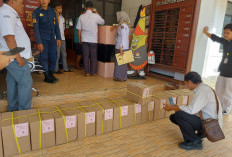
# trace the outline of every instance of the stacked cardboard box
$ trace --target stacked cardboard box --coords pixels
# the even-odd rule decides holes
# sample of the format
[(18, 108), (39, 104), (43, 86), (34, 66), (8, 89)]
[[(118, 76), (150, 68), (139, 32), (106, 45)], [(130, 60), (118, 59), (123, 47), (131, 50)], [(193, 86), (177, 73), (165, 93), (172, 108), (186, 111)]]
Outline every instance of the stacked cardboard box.
[(4, 152), (4, 156), (11, 156), (19, 154), (30, 151), (31, 150), (30, 135), (29, 125), (29, 121), (27, 117), (27, 111), (18, 111), (14, 112), (10, 112), (2, 113), (2, 123), (1, 127), (2, 131), (2, 136)]
[(151, 99), (152, 91), (163, 90), (164, 90), (165, 86), (165, 85), (150, 86), (146, 85), (145, 85), (141, 83), (132, 82), (127, 84), (127, 98), (136, 103), (138, 107), (136, 108), (140, 108), (140, 104), (141, 106), (141, 123), (143, 123), (147, 121), (151, 121), (153, 120), (154, 110), (154, 102), (151, 101)]
[(78, 112), (74, 109), (75, 107), (75, 105), (70, 104), (72, 105), (66, 104), (68, 105), (62, 105), (48, 109), (48, 108), (46, 109), (53, 113), (53, 115), (55, 120), (56, 136), (56, 145), (58, 145), (73, 141), (77, 140), (77, 118)]
[(42, 109), (32, 109), (27, 111), (28, 119), (29, 119), (31, 138), (31, 144), (32, 150), (36, 150), (44, 148), (49, 148), (47, 147), (55, 146), (55, 131), (54, 118), (52, 114), (53, 113), (48, 112), (49, 110), (45, 108), (40, 108)]
[(98, 114), (102, 114), (102, 111), (100, 107), (95, 104), (95, 102), (91, 101), (84, 101), (82, 102), (78, 102), (77, 105), (82, 111), (84, 113), (84, 117), (83, 121), (84, 123), (81, 122), (79, 123), (78, 124), (79, 129), (80, 127), (84, 129), (80, 132), (78, 132), (78, 137), (79, 139), (83, 139), (85, 137), (94, 136), (96, 133), (96, 121), (100, 121), (99, 118)]
[(150, 87), (141, 83), (137, 83), (131, 82), (133, 83), (127, 83), (127, 90), (126, 97), (132, 101), (141, 105), (144, 105), (149, 103), (150, 101), (150, 95), (151, 95), (150, 91)]
[[(113, 130), (117, 130), (131, 126), (135, 123), (136, 123), (135, 120), (139, 121), (142, 118), (138, 116), (140, 115), (135, 114), (135, 103), (132, 102), (123, 97), (118, 97), (120, 98), (110, 98), (109, 100), (119, 107), (114, 108), (114, 115), (113, 126)], [(136, 115), (136, 120), (135, 118)]]
[(177, 104), (180, 105), (187, 105), (191, 102), (194, 95), (193, 92), (192, 92), (189, 90), (183, 90), (185, 91), (181, 90), (171, 90), (168, 92), (178, 97), (178, 101)]
[(96, 122), (96, 134), (98, 135), (103, 133), (112, 132), (113, 130), (114, 115), (116, 114), (116, 115), (120, 113), (114, 109), (119, 107), (116, 105), (108, 99), (99, 99), (94, 102), (101, 108), (99, 113), (98, 111), (97, 115), (98, 118), (96, 118), (100, 120)]

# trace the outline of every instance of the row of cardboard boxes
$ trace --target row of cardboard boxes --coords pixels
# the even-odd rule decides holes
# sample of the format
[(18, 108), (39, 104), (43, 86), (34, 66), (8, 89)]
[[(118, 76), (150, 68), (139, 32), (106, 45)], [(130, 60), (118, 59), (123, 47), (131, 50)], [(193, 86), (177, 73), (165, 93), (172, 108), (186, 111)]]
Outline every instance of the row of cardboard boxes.
[[(83, 139), (83, 138), (113, 131), (149, 121), (161, 119), (169, 116), (172, 112), (167, 112), (161, 107), (168, 102), (168, 97), (173, 96), (171, 92), (157, 92), (156, 96), (152, 96), (148, 99), (144, 100), (143, 104), (134, 103), (129, 98), (108, 98), (92, 101), (80, 102), (73, 104), (60, 105), (60, 106), (35, 109), (24, 111), (7, 112), (0, 115), (1, 119), (1, 124), (0, 149), (0, 156), (11, 156), (32, 150), (36, 150), (62, 144), (73, 141)], [(183, 105), (182, 102), (186, 101), (184, 97), (188, 97), (189, 100), (191, 95), (182, 95), (179, 96), (175, 98), (178, 105)]]

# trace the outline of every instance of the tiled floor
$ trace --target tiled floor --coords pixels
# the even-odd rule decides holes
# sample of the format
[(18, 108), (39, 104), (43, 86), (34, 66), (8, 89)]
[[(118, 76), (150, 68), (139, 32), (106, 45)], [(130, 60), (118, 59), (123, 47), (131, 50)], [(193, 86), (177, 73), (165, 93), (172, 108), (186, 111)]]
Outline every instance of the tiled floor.
[(39, 151), (36, 151), (21, 155), (20, 157), (87, 157), (127, 157), (131, 156), (136, 157), (168, 157), (188, 157), (186, 156), (194, 157), (231, 157), (232, 151), (232, 115), (225, 115), (224, 118), (224, 125), (223, 129), (226, 136), (226, 139), (216, 143), (212, 143), (205, 139), (204, 138), (203, 145), (203, 150), (185, 151), (179, 148), (178, 147), (178, 143), (183, 141), (180, 131), (178, 127), (173, 124), (167, 119), (160, 120), (149, 123), (141, 124), (117, 131), (97, 136), (89, 137), (83, 140), (70, 143), (53, 147)]

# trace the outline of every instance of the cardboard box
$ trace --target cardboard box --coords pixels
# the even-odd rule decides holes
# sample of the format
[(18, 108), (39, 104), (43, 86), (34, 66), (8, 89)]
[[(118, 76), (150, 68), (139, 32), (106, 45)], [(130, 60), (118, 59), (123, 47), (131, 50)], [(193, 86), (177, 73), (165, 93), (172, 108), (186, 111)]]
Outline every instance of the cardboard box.
[(99, 26), (98, 29), (98, 43), (102, 44), (106, 44), (115, 45), (115, 41), (116, 37), (117, 29), (115, 29), (111, 31), (111, 27), (113, 26)]
[(153, 101), (149, 102), (148, 104), (144, 105), (142, 105), (142, 110), (141, 119), (141, 123), (144, 123), (148, 121), (153, 121), (154, 119), (154, 110), (155, 102)]
[(114, 62), (102, 62), (98, 61), (97, 73), (98, 75), (103, 77), (106, 78), (113, 77), (114, 73), (114, 70), (115, 66)]
[(151, 93), (158, 91), (156, 92), (161, 91), (165, 91), (166, 87), (166, 84), (154, 84), (156, 85), (151, 85), (150, 87), (150, 92), (151, 90), (150, 94)]
[(192, 100), (194, 95), (193, 92), (189, 91), (191, 92), (184, 92), (180, 90), (170, 90), (170, 93), (172, 93), (177, 96), (178, 96), (178, 105), (181, 105), (179, 106), (184, 105), (188, 105)]
[[(114, 109), (114, 115), (113, 130), (117, 130), (131, 126), (135, 123), (135, 103), (133, 103), (130, 101), (126, 100), (126, 98), (120, 97), (118, 98), (110, 98), (109, 100), (111, 101), (119, 107), (115, 108)], [(136, 119), (139, 119), (139, 117), (136, 117)], [(120, 112), (121, 110), (121, 114)]]
[[(83, 122), (80, 120), (78, 121), (78, 139), (83, 139), (84, 137), (88, 137), (96, 135), (96, 122), (97, 120), (100, 124), (101, 117), (99, 116), (102, 114), (102, 110), (100, 110), (100, 107), (95, 105), (95, 102), (91, 101), (84, 101), (76, 103), (78, 107), (79, 105), (81, 109), (83, 112), (85, 118), (86, 116), (86, 120), (84, 117)], [(81, 128), (85, 129), (81, 131), (79, 131), (79, 130)]]
[[(119, 113), (115, 113), (116, 112), (118, 111), (114, 109), (119, 107), (116, 105), (108, 99), (99, 99), (94, 102), (101, 106), (101, 109), (97, 111), (96, 112), (97, 116), (96, 127), (96, 134), (98, 135), (103, 133), (112, 132), (113, 130), (114, 112), (115, 114), (121, 114), (118, 112)], [(104, 113), (103, 115), (103, 111), (104, 109)]]
[(32, 150), (37, 150), (50, 147), (55, 146), (55, 129), (54, 118), (51, 112), (50, 114), (46, 108), (42, 108), (40, 109), (35, 109), (27, 110), (27, 113), (29, 121), (30, 126), (31, 140), (31, 144)]
[(166, 112), (163, 108), (164, 105), (168, 103), (168, 99), (167, 99), (168, 97), (162, 93), (158, 92), (160, 93), (157, 93), (151, 97), (151, 101), (155, 102), (154, 103), (154, 120), (157, 120), (165, 118), (166, 114)]
[[(3, 157), (3, 151), (2, 138), (2, 133), (1, 132), (2, 132), (0, 128), (0, 131), (0, 157)], [(1, 121), (1, 112), (0, 114), (0, 126), (1, 128), (2, 123), (1, 125), (2, 122)]]
[(54, 109), (58, 112), (53, 112), (53, 115), (55, 119), (56, 137), (56, 145), (58, 145), (66, 143), (77, 140), (77, 117), (78, 113), (75, 109), (76, 106), (73, 104), (69, 104), (65, 105), (61, 105), (57, 106), (50, 110), (54, 110)]
[(149, 103), (151, 99), (150, 96), (151, 95), (150, 91), (150, 87), (141, 83), (137, 83), (133, 82), (134, 83), (127, 83), (127, 92), (126, 97), (130, 100), (134, 102), (139, 104), (144, 105)]
[[(19, 154), (30, 151), (31, 150), (30, 135), (29, 125), (29, 121), (27, 117), (27, 111), (17, 111), (13, 112), (10, 112), (2, 113), (2, 125), (1, 127), (2, 131), (2, 135), (4, 152), (4, 156), (11, 156)], [(13, 119), (12, 121), (12, 117), (17, 119)], [(17, 144), (18, 142), (18, 146)]]

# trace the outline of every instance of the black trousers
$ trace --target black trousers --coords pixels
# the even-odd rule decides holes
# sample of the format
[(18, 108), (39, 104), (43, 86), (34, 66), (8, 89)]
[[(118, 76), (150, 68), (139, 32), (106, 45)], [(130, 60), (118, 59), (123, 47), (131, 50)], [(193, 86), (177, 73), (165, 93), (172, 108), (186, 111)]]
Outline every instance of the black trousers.
[[(83, 60), (85, 71), (86, 74), (89, 74), (89, 70), (91, 74), (96, 74), (97, 70), (97, 51), (98, 45), (99, 44), (95, 43), (82, 42), (82, 46)], [(89, 58), (90, 60), (90, 71), (89, 68)]]
[[(191, 115), (183, 111), (179, 111), (174, 114), (170, 115), (170, 121), (175, 124), (178, 125), (181, 131), (185, 142), (191, 142), (197, 139), (198, 139), (198, 137), (202, 132), (202, 123), (200, 117), (193, 115)], [(196, 132), (197, 130), (197, 134)]]

